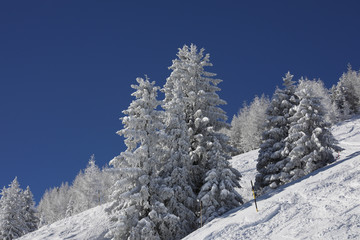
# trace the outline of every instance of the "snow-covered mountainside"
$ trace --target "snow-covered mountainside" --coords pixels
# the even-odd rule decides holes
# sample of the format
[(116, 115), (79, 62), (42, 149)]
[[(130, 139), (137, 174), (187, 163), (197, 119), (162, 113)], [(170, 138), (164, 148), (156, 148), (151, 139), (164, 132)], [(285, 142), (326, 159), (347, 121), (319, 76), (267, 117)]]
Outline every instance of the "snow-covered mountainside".
[[(297, 181), (283, 186), (257, 199), (259, 212), (256, 212), (252, 198), (250, 180), (254, 180), (256, 173), (255, 165), (258, 151), (253, 151), (232, 158), (232, 165), (239, 170), (243, 176), (240, 183), (243, 188), (239, 190), (245, 201), (250, 201), (213, 221), (189, 235), (186, 239), (190, 240), (243, 239), (360, 239), (360, 118), (358, 117), (342, 123), (334, 127), (332, 132), (345, 150), (341, 152), (337, 161)], [(109, 224), (104, 205), (89, 210), (77, 215), (43, 227), (35, 232), (23, 236), (20, 240), (67, 239), (77, 240), (98, 239), (105, 239), (104, 234)]]
[[(189, 235), (186, 239), (226, 240), (231, 239), (272, 239), (276, 240), (287, 239), (360, 239), (360, 117), (333, 127), (333, 134), (340, 142), (340, 146), (344, 148), (336, 162), (312, 173), (297, 181), (283, 186), (272, 192), (261, 197), (257, 201), (260, 212), (256, 212), (253, 201), (249, 202), (238, 208), (213, 221)], [(255, 151), (235, 157), (233, 163), (240, 171), (243, 167), (242, 191), (245, 199), (251, 199), (250, 179), (254, 179), (255, 161), (258, 152)]]
[(59, 221), (49, 225), (44, 226), (36, 231), (23, 236), (17, 239), (26, 240), (71, 240), (100, 240), (107, 239), (104, 237), (110, 224), (107, 213), (105, 212), (105, 208), (109, 206), (109, 204), (105, 204), (100, 206), (93, 208), (76, 215)]

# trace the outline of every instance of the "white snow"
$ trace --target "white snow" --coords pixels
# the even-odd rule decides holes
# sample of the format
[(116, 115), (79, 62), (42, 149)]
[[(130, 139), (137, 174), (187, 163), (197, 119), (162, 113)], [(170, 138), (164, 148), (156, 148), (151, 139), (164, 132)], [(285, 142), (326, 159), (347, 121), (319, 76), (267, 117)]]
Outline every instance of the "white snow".
[[(340, 155), (337, 161), (297, 181), (283, 186), (259, 198), (258, 203), (259, 212), (256, 212), (252, 198), (250, 180), (254, 180), (256, 173), (256, 167), (257, 150), (234, 157), (231, 164), (243, 174), (241, 182), (243, 188), (239, 190), (245, 201), (249, 201), (240, 207), (231, 211), (194, 232), (184, 239), (191, 240), (203, 240), (256, 239), (360, 239), (360, 118), (358, 117), (333, 127), (333, 134), (340, 142), (340, 146), (346, 149)], [(43, 240), (72, 239), (72, 240), (103, 239), (109, 223), (107, 215), (104, 211), (106, 204), (44, 227), (19, 239)]]
[[(217, 219), (194, 232), (184, 239), (209, 240), (219, 239), (224, 240), (237, 239), (274, 239), (278, 240), (285, 239), (360, 239), (360, 122), (360, 118), (355, 118), (350, 121), (345, 122), (334, 127), (332, 132), (339, 141), (344, 150), (337, 161), (297, 181), (283, 186), (272, 192), (261, 197), (257, 201), (260, 212), (256, 212), (253, 201), (249, 202)], [(246, 200), (252, 198), (249, 181), (254, 179), (255, 173), (255, 160), (258, 152), (253, 151), (233, 158), (233, 166), (241, 170), (243, 177), (242, 184), (245, 188), (240, 190)]]
[(99, 240), (108, 239), (104, 237), (110, 225), (110, 222), (107, 213), (103, 210), (110, 205), (109, 204), (105, 204), (88, 210), (81, 213), (68, 218), (63, 219), (52, 224), (44, 226), (36, 231), (23, 236), (17, 239), (21, 240), (87, 240)]

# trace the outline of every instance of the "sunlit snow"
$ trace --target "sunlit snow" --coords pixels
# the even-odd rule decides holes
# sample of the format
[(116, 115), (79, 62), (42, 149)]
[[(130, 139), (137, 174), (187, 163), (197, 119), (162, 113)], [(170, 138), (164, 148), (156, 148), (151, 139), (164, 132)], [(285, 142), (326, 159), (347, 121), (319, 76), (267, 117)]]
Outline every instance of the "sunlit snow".
[[(256, 166), (257, 151), (253, 151), (234, 157), (231, 164), (243, 174), (241, 182), (242, 187), (239, 191), (246, 203), (240, 207), (229, 212), (220, 218), (216, 219), (189, 235), (186, 239), (227, 240), (234, 239), (272, 239), (276, 240), (287, 239), (360, 239), (360, 118), (358, 117), (335, 126), (332, 132), (345, 150), (341, 152), (337, 161), (330, 165), (318, 170), (299, 180), (283, 186), (259, 198), (258, 203), (259, 212), (256, 212), (253, 202), (250, 184), (250, 180), (254, 180), (256, 173), (255, 164)], [(109, 221), (104, 210), (106, 206), (103, 205), (44, 227), (19, 239), (23, 240), (64, 239), (82, 240), (87, 239), (105, 239), (104, 235), (109, 225)]]

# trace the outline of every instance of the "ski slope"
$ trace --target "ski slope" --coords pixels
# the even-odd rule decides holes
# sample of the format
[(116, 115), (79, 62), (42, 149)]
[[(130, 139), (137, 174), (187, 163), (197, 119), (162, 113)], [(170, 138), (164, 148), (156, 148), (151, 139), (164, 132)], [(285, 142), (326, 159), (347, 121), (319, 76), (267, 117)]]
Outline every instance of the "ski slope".
[(49, 225), (44, 226), (36, 231), (30, 233), (25, 235), (17, 239), (26, 240), (101, 240), (108, 239), (104, 237), (110, 224), (105, 208), (109, 206), (109, 204), (105, 204), (88, 210), (81, 213), (68, 218), (63, 219)]
[[(213, 221), (189, 235), (186, 239), (206, 240), (255, 239), (272, 239), (276, 240), (295, 239), (360, 239), (360, 118), (355, 118), (350, 121), (343, 122), (333, 128), (333, 133), (345, 150), (341, 152), (339, 158), (336, 162), (321, 169), (297, 181), (283, 186), (272, 192), (261, 197), (257, 201), (260, 212), (256, 212), (253, 201), (246, 203), (242, 206)], [(249, 181), (255, 177), (255, 160), (257, 156), (257, 150), (233, 158), (233, 165), (243, 172), (242, 185), (245, 187), (241, 191), (245, 199), (251, 199), (251, 189)]]
[[(297, 181), (283, 186), (274, 191), (259, 198), (258, 203), (259, 212), (256, 212), (253, 202), (250, 182), (256, 175), (256, 165), (257, 151), (252, 151), (232, 158), (232, 165), (239, 170), (243, 176), (240, 183), (242, 187), (239, 191), (246, 203), (240, 207), (231, 211), (219, 218), (214, 220), (183, 239), (191, 240), (272, 239), (276, 240), (295, 239), (360, 239), (360, 118), (358, 117), (335, 126), (332, 132), (345, 150), (341, 152), (338, 160), (332, 164), (321, 169)], [(98, 240), (105, 239), (104, 235), (110, 223), (104, 210), (107, 205), (103, 205), (43, 227), (18, 239), (25, 240)]]

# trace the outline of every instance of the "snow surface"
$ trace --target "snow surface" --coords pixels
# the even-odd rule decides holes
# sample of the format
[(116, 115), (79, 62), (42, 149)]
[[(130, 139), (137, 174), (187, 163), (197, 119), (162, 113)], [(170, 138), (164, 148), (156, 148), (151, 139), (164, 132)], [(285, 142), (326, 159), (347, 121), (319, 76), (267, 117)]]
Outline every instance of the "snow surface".
[[(259, 212), (256, 212), (252, 198), (250, 180), (254, 180), (256, 173), (256, 160), (258, 151), (252, 151), (232, 158), (232, 165), (239, 170), (243, 176), (240, 183), (243, 188), (239, 189), (239, 193), (243, 196), (244, 201), (249, 201), (240, 207), (231, 211), (219, 218), (214, 220), (183, 239), (192, 240), (203, 240), (257, 239), (274, 239), (278, 240), (293, 239), (360, 239), (360, 118), (358, 117), (342, 123), (334, 127), (332, 132), (345, 150), (341, 152), (338, 160), (332, 164), (320, 169), (297, 181), (283, 186), (257, 199)], [(18, 239), (45, 240), (69, 239), (76, 240), (96, 240), (105, 239), (104, 235), (110, 223), (104, 210), (108, 205), (103, 205), (43, 227)]]
[(101, 240), (108, 239), (104, 237), (110, 224), (107, 213), (103, 210), (110, 205), (109, 204), (105, 204), (88, 210), (81, 213), (68, 218), (63, 219), (49, 225), (44, 226), (36, 231), (23, 236), (17, 239), (21, 240)]
[[(209, 240), (219, 239), (224, 240), (237, 239), (274, 239), (278, 240), (287, 239), (360, 239), (360, 122), (360, 118), (355, 118), (350, 121), (344, 122), (334, 127), (332, 132), (345, 150), (341, 152), (338, 160), (332, 164), (316, 171), (295, 182), (283, 186), (272, 192), (261, 197), (257, 200), (259, 212), (256, 212), (253, 201), (249, 202), (217, 219), (194, 232), (184, 239)], [(242, 184), (245, 188), (240, 191), (246, 199), (252, 199), (251, 193), (250, 180), (254, 179), (257, 151), (253, 151), (233, 158), (233, 166), (241, 170), (243, 175)]]

